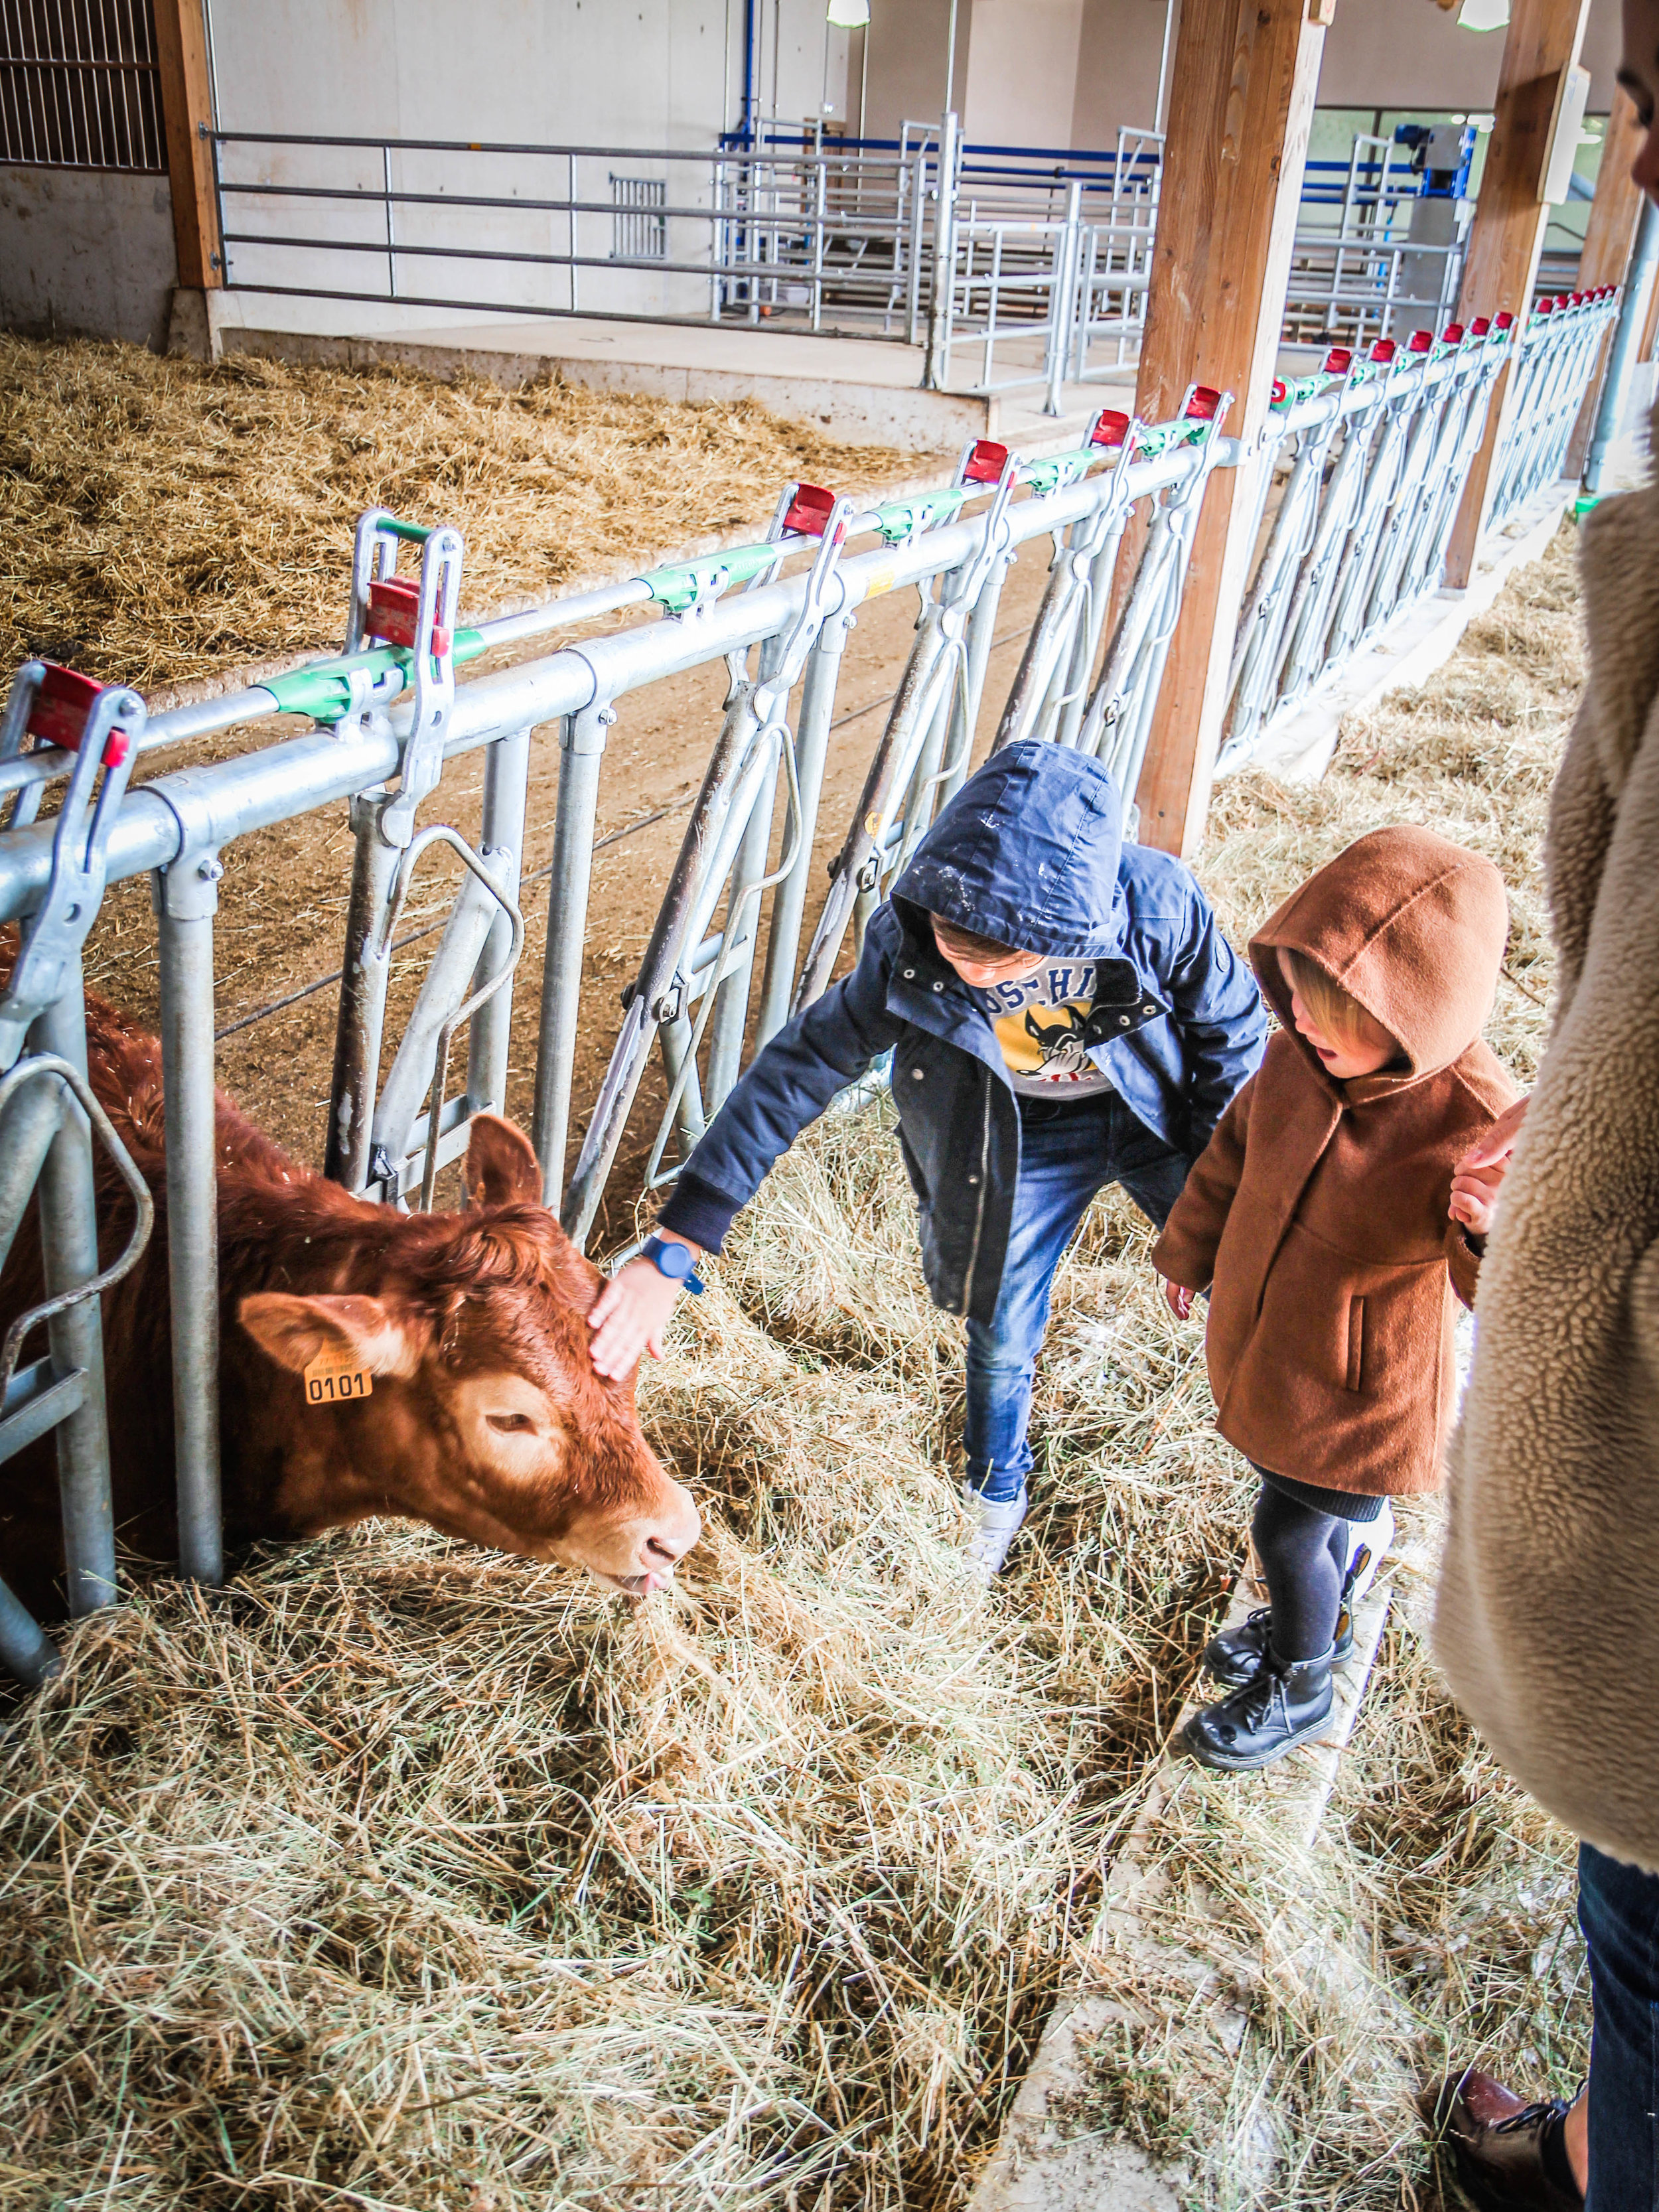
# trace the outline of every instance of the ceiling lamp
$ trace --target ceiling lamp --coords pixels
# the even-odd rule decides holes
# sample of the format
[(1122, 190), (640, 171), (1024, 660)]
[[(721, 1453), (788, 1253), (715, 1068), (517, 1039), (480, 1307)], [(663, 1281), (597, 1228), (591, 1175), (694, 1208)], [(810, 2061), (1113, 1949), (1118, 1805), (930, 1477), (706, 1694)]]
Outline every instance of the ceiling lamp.
[(868, 26), (870, 20), (870, 0), (828, 0), (827, 19), (830, 25), (849, 29)]

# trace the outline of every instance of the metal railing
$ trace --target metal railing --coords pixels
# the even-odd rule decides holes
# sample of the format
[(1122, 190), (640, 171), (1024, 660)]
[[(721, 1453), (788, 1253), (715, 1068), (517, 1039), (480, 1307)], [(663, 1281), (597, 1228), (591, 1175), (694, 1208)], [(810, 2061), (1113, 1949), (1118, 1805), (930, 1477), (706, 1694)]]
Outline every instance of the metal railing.
[(927, 299), (922, 286), (938, 199), (938, 149), (863, 145), (714, 149), (608, 147), (222, 132), (213, 134), (215, 188), (229, 289), (532, 316), (678, 321), (761, 321), (788, 312), (811, 329), (918, 339)]
[[(556, 730), (561, 755), (535, 1050), (532, 1136), (547, 1198), (579, 1243), (590, 1232), (654, 1054), (665, 1095), (647, 1139), (647, 1187), (673, 1176), (754, 1050), (822, 990), (972, 758), (1007, 567), (1022, 544), (1052, 539), (1048, 579), (994, 726), (996, 745), (1032, 736), (1091, 750), (1128, 793), (1137, 787), (1206, 487), (1218, 466), (1243, 471), (1236, 495), (1256, 500), (1263, 550), (1238, 634), (1227, 764), (1237, 765), (1274, 721), (1439, 580), (1447, 535), (1510, 339), (1504, 326), (1347, 361), (1278, 395), (1270, 436), (1248, 452), (1222, 433), (1231, 396), (1194, 386), (1175, 422), (1151, 427), (1104, 410), (1076, 448), (1027, 463), (988, 441), (969, 447), (949, 483), (866, 510), (804, 483), (786, 488), (765, 538), (502, 618), (459, 622), (460, 537), (371, 511), (359, 523), (342, 652), (234, 694), (148, 717), (137, 696), (31, 661), (15, 679), (0, 731), (0, 921), (21, 921), (21, 945), (0, 1004), (0, 1261), (37, 1189), (47, 1249), (46, 1295), (0, 1346), (0, 1463), (51, 1432), (58, 1437), (71, 1612), (111, 1601), (117, 1588), (97, 1294), (137, 1261), (149, 1231), (149, 1192), (88, 1087), (82, 952), (106, 884), (150, 872), (157, 922), (180, 1566), (204, 1582), (221, 1578), (213, 942), (225, 848), (269, 826), (349, 800), (355, 853), (343, 959), (339, 990), (325, 1172), (367, 1200), (427, 1207), (477, 1114), (504, 1104), (524, 922), (529, 777), (538, 732)], [(721, 660), (730, 678), (720, 729), (568, 1176), (591, 868), (608, 733), (641, 690)], [(814, 915), (808, 887), (848, 627), (865, 601), (901, 587), (919, 592), (916, 634)], [(1535, 315), (1526, 333), (1492, 510), (1502, 519), (1557, 466), (1611, 298)], [(441, 843), (464, 870), (401, 1038), (386, 1037), (389, 969), (416, 869)], [(131, 788), (135, 758), (279, 713), (308, 718), (301, 732)], [(121, 1259), (100, 1273), (92, 1154), (94, 1134), (136, 1199), (136, 1224)], [(453, 759), (485, 753), (480, 840), (421, 817)], [(38, 1626), (0, 1585), (0, 1660), (29, 1680), (57, 1663)], [(574, 643), (458, 684), (457, 668), (556, 631)], [(20, 1345), (43, 1324), (48, 1351), (20, 1370)], [(464, 1028), (466, 1071), (452, 1094), (447, 1070)], [(64, 793), (56, 817), (37, 818), (51, 785)]]
[[(589, 1231), (652, 1052), (661, 1054), (668, 1097), (651, 1150), (650, 1178), (672, 1174), (754, 1046), (826, 983), (847, 929), (856, 930), (969, 759), (1006, 569), (1021, 544), (1054, 538), (1050, 585), (999, 731), (1036, 729), (1091, 746), (1131, 780), (1156, 696), (1197, 509), (1211, 471), (1240, 458), (1219, 430), (1225, 398), (1195, 392), (1182, 421), (1152, 431), (1108, 414), (1076, 450), (1028, 464), (986, 442), (970, 448), (950, 484), (866, 512), (803, 484), (787, 488), (766, 538), (502, 619), (457, 623), (460, 539), (373, 510), (360, 524), (343, 652), (237, 693), (147, 718), (136, 695), (30, 662), (15, 683), (0, 738), (0, 919), (22, 920), (22, 947), (0, 1002), (0, 1058), (17, 1076), (0, 1083), (0, 1259), (38, 1182), (51, 1255), (50, 1304), (17, 1325), (46, 1324), (49, 1352), (0, 1395), (0, 1463), (55, 1428), (65, 1496), (70, 1611), (110, 1601), (116, 1577), (101, 1379), (92, 1130), (137, 1197), (143, 1184), (88, 1092), (81, 954), (105, 884), (151, 873), (157, 922), (180, 1566), (202, 1581), (220, 1579), (216, 1200), (214, 1133), (214, 933), (225, 848), (265, 827), (349, 800), (355, 845), (325, 1150), (326, 1172), (369, 1200), (425, 1206), (478, 1112), (503, 1104), (522, 919), (528, 779), (538, 732), (556, 730), (561, 759), (539, 1005), (532, 1134), (549, 1199), (579, 1239)], [(732, 683), (723, 723), (616, 1048), (566, 1184), (591, 865), (606, 738), (634, 693), (695, 667), (725, 660)], [(808, 872), (847, 627), (866, 599), (915, 586), (922, 618), (820, 915), (808, 915)], [(435, 843), (455, 850), (465, 871), (400, 1039), (386, 1036), (390, 961), (416, 868)], [(301, 734), (127, 788), (132, 760), (278, 712), (309, 717)], [(480, 841), (417, 815), (455, 757), (486, 752)], [(1115, 545), (1137, 508), (1148, 519), (1144, 553), (1097, 681), (1091, 681)], [(0, 1660), (31, 1680), (56, 1664), (37, 1623), (0, 1591)], [(578, 642), (457, 684), (456, 668), (555, 630)], [(463, 1027), (466, 1073), (452, 1095), (446, 1071)], [(36, 818), (52, 783), (67, 794), (56, 818)], [(593, 629), (633, 608), (663, 619)], [(142, 1250), (145, 1216), (121, 1266)]]
[(1557, 477), (1603, 332), (1618, 309), (1612, 289), (1531, 317), (1517, 346), (1512, 317), (1447, 329), (1438, 342), (1419, 331), (1405, 349), (1380, 340), (1364, 356), (1337, 349), (1319, 374), (1279, 392), (1268, 438), (1256, 460), (1260, 551), (1236, 639), (1227, 728), (1218, 772), (1245, 764), (1278, 726), (1443, 581), (1447, 549), (1501, 368), (1511, 361), (1516, 386), (1492, 476), (1486, 529), (1496, 530)]

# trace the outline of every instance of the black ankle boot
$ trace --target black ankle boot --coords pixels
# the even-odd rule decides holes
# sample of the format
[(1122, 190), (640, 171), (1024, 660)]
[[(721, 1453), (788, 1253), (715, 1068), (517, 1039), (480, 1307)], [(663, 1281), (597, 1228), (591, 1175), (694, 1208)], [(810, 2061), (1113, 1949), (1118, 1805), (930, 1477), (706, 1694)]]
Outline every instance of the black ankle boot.
[(1187, 1724), (1187, 1743), (1195, 1759), (1207, 1766), (1231, 1772), (1263, 1768), (1321, 1732), (1332, 1711), (1334, 1649), (1313, 1659), (1297, 1662), (1281, 1659), (1268, 1644), (1259, 1675), (1219, 1703), (1199, 1711)]
[[(1240, 1626), (1217, 1635), (1204, 1650), (1200, 1663), (1203, 1670), (1228, 1687), (1241, 1687), (1254, 1680), (1263, 1668), (1270, 1637), (1271, 1607), (1255, 1609)], [(1345, 1595), (1339, 1615), (1332, 1655), (1333, 1664), (1342, 1665), (1352, 1656), (1353, 1635), (1351, 1609)]]

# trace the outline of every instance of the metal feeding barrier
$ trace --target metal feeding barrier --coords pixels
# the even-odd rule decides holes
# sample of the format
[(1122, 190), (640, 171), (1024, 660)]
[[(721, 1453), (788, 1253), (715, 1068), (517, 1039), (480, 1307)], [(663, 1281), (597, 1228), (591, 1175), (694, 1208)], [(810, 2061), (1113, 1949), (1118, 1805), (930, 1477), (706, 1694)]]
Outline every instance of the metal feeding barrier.
[[(236, 692), (149, 716), (137, 694), (30, 661), (15, 680), (0, 732), (0, 920), (20, 923), (20, 945), (0, 1004), (0, 1265), (33, 1197), (46, 1250), (46, 1299), (16, 1321), (0, 1351), (0, 1462), (51, 1432), (57, 1439), (71, 1614), (113, 1601), (116, 1577), (98, 1296), (138, 1261), (151, 1225), (145, 1181), (88, 1088), (82, 952), (106, 884), (150, 873), (157, 920), (179, 1566), (204, 1583), (221, 1581), (213, 936), (227, 849), (267, 827), (346, 803), (355, 847), (342, 969), (250, 1020), (337, 980), (339, 997), (325, 1171), (369, 1201), (427, 1207), (477, 1114), (503, 1106), (524, 921), (529, 774), (539, 732), (556, 732), (560, 760), (539, 1006), (536, 1006), (533, 1134), (547, 1200), (580, 1243), (590, 1231), (654, 1051), (665, 1096), (648, 1145), (647, 1186), (675, 1174), (753, 1050), (818, 994), (972, 760), (1005, 582), (1021, 546), (1052, 539), (1048, 577), (994, 726), (997, 745), (1032, 736), (1088, 750), (1132, 793), (1138, 781), (1206, 488), (1217, 467), (1243, 467), (1266, 540), (1236, 659), (1234, 757), (1298, 684), (1317, 683), (1419, 591), (1431, 588), (1506, 341), (1500, 329), (1347, 362), (1279, 394), (1267, 441), (1248, 453), (1223, 432), (1231, 395), (1194, 386), (1174, 422), (1150, 426), (1107, 410), (1073, 449), (1027, 461), (988, 441), (968, 447), (950, 483), (868, 508), (805, 483), (786, 487), (765, 537), (501, 618), (460, 623), (461, 535), (370, 511), (358, 525), (342, 650)], [(606, 740), (634, 694), (721, 660), (729, 678), (720, 726), (567, 1184), (592, 860)], [(846, 638), (865, 602), (903, 587), (918, 592), (916, 631), (815, 912), (809, 873), (835, 732), (865, 720), (834, 711)], [(1529, 327), (1499, 473), (1513, 501), (1557, 465), (1607, 303), (1556, 308)], [(416, 868), (441, 844), (461, 864), (448, 913), (415, 936), (437, 939), (400, 1037), (386, 1037), (388, 970)], [(128, 782), (136, 760), (279, 713), (304, 726), (223, 759)], [(452, 761), (485, 753), (479, 842), (427, 816)], [(93, 1173), (95, 1138), (136, 1209), (125, 1250), (100, 1273)], [(57, 1664), (40, 1628), (0, 1584), (0, 1661), (27, 1681)], [(457, 680), (458, 669), (557, 630), (560, 648)], [(451, 1051), (466, 1030), (465, 1079), (449, 1094)], [(47, 1352), (20, 1368), (20, 1346), (40, 1324)], [(62, 790), (58, 814), (39, 818), (47, 785)]]
[(1334, 348), (1316, 375), (1278, 386), (1255, 490), (1264, 516), (1258, 557), (1239, 626), (1231, 667), (1229, 717), (1218, 771), (1243, 766), (1309, 698), (1441, 584), (1449, 539), (1473, 460), (1486, 429), (1494, 386), (1505, 362), (1513, 361), (1516, 391), (1505, 410), (1506, 432), (1492, 471), (1487, 531), (1498, 529), (1557, 477), (1603, 333), (1618, 308), (1613, 288), (1534, 313), (1518, 348), (1510, 315), (1446, 328), (1438, 340), (1419, 330), (1403, 348), (1382, 339), (1361, 355)]

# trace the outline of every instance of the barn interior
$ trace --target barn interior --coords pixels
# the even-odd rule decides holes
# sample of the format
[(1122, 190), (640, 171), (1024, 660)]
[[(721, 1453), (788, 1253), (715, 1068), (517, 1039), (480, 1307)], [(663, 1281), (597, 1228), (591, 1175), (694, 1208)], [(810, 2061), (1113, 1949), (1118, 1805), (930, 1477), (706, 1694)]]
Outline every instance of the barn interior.
[[(534, 1133), (550, 1204), (604, 1267), (637, 1246), (693, 1136), (811, 967), (845, 973), (872, 904), (950, 782), (1013, 730), (1095, 744), (1138, 802), (1140, 839), (1187, 858), (1239, 946), (1291, 886), (1368, 827), (1422, 822), (1498, 864), (1512, 924), (1489, 1041), (1523, 1085), (1540, 1056), (1553, 972), (1540, 860), (1547, 791), (1583, 684), (1577, 520), (1645, 467), (1659, 226), (1627, 176), (1637, 128), (1605, 0), (759, 0), (475, 9), (466, 30), (412, 4), (108, 0), (101, 11), (19, 10), (0, 69), (0, 464), (7, 667), (69, 666), (143, 717), (129, 780), (105, 768), (112, 865), (58, 1001), (9, 1013), (25, 1070), (87, 991), (169, 1039), (167, 1218), (212, 1201), (212, 1152), (170, 1140), (216, 1081), (301, 1165), (398, 1207), (459, 1208), (467, 1121), (493, 1106)], [(927, 1300), (888, 1099), (859, 1086), (775, 1170), (637, 1391), (647, 1438), (698, 1500), (703, 1538), (652, 1599), (392, 1518), (216, 1554), (216, 1403), (198, 1340), (175, 1328), (179, 1557), (140, 1558), (110, 1529), (111, 1580), (58, 1614), (5, 1616), (0, 1712), (0, 2205), (507, 2207), (1455, 2207), (1464, 2200), (1419, 2109), (1422, 2087), (1472, 2045), (1525, 2075), (1583, 2071), (1590, 2028), (1569, 1837), (1503, 1774), (1455, 1710), (1427, 1647), (1439, 1507), (1402, 1510), (1341, 1726), (1267, 1787), (1203, 1773), (1173, 1747), (1208, 1636), (1251, 1601), (1248, 1466), (1216, 1435), (1200, 1343), (1158, 1299), (1146, 1223), (1118, 1194), (1099, 1201), (1062, 1267), (1034, 1415), (1042, 1493), (1007, 1571), (988, 1589), (961, 1556), (961, 1325)], [(426, 1034), (406, 1159), (343, 1161), (336, 1130), (365, 793), (414, 773), (405, 696), (424, 653), (454, 681), (450, 747), (419, 819), (452, 826), (387, 927), (379, 1066)], [(81, 754), (31, 728), (28, 678), (0, 748), (0, 905), (27, 945)], [(435, 536), (392, 545), (417, 625), (392, 674), (352, 544), (366, 510), (460, 535), (448, 624)], [(447, 1012), (507, 965), (496, 1012), (433, 1041), (427, 985), (500, 841), (513, 848)], [(710, 750), (783, 668), (769, 774), (720, 784)], [(626, 1054), (668, 911), (690, 883), (708, 927), (672, 947), (681, 996)], [(169, 888), (206, 858), (216, 867), (204, 968)], [(588, 780), (574, 668), (617, 676)], [(1306, 642), (1316, 559), (1340, 523), (1333, 628)], [(827, 651), (821, 586), (839, 574), (859, 610)], [(212, 1277), (174, 1231), (173, 1310)], [(201, 793), (216, 830), (144, 856)], [(307, 669), (375, 659), (326, 708)], [(86, 1354), (54, 1318), (41, 1394)], [(57, 1464), (95, 1498), (99, 1466), (71, 1437)], [(906, 720), (906, 672), (933, 668), (926, 712)], [(264, 815), (229, 811), (256, 770)]]

